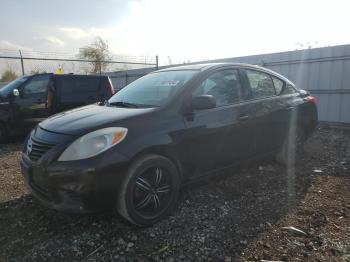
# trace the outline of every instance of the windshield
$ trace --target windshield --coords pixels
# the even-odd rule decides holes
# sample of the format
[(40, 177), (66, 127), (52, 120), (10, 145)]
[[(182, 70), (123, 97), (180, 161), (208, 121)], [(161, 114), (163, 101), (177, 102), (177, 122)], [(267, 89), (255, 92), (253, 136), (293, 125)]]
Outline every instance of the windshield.
[(19, 86), (23, 83), (28, 80), (28, 77), (21, 77), (11, 82), (4, 86), (0, 89), (0, 95), (4, 96), (2, 97), (7, 97), (14, 89), (19, 88)]
[(152, 73), (140, 78), (128, 85), (109, 99), (109, 105), (132, 107), (157, 107), (161, 106), (171, 99), (183, 86), (187, 82), (198, 72), (194, 70), (183, 70), (181, 71), (168, 71)]

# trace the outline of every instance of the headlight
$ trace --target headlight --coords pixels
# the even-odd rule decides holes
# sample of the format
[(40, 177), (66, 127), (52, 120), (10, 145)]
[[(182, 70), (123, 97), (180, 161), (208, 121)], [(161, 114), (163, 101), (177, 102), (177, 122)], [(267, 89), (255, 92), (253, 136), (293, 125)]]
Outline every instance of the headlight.
[(126, 128), (118, 127), (110, 127), (91, 132), (79, 138), (72, 143), (61, 155), (57, 161), (68, 161), (84, 159), (92, 157), (97, 155), (105, 151), (115, 145), (121, 142), (126, 136), (128, 130)]

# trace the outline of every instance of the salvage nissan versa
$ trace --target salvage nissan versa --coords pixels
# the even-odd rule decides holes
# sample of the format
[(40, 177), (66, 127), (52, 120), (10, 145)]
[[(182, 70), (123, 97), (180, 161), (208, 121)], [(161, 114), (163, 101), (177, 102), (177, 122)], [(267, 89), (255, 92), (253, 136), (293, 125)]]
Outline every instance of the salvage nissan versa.
[(74, 212), (90, 212), (105, 209), (115, 209), (125, 218), (136, 225), (150, 225), (167, 216), (174, 208), (181, 184), (208, 174), (215, 174), (219, 171), (250, 159), (273, 154), (282, 162), (287, 161), (288, 155), (304, 142), (313, 132), (317, 124), (316, 100), (305, 91), (297, 88), (286, 78), (274, 72), (257, 66), (242, 64), (203, 64), (176, 67), (151, 73), (133, 82), (117, 93), (103, 104), (86, 106), (57, 114), (38, 124), (26, 140), (21, 161), (22, 171), (26, 184), (35, 197), (49, 207), (60, 210)]

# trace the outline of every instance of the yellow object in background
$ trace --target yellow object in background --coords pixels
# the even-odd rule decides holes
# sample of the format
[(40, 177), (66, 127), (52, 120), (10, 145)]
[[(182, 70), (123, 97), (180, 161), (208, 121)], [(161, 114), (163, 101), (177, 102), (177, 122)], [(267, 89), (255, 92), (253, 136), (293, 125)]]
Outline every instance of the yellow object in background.
[(57, 71), (57, 74), (63, 74), (63, 72), (61, 67), (60, 65)]

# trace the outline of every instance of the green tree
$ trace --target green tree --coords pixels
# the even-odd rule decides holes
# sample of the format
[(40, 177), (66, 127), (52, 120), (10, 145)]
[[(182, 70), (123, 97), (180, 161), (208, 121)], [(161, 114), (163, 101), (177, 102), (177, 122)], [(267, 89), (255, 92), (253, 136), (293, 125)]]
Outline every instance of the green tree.
[(79, 58), (89, 60), (93, 61), (88, 63), (92, 66), (90, 72), (93, 73), (101, 73), (101, 72), (106, 70), (108, 63), (111, 59), (111, 55), (107, 42), (102, 39), (103, 38), (97, 37), (96, 37), (94, 41), (91, 44), (80, 49), (79, 54)]
[(1, 77), (0, 82), (9, 82), (14, 80), (19, 77), (18, 76), (16, 72), (11, 69), (6, 69), (4, 73), (3, 73)]

